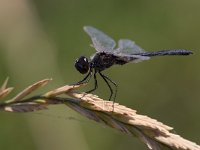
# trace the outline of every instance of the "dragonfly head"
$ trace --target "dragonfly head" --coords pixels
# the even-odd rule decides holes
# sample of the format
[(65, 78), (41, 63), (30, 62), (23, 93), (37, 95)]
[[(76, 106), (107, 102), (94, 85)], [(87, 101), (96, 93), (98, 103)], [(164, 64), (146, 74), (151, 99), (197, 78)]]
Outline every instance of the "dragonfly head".
[(83, 56), (79, 57), (77, 60), (76, 58), (75, 65), (76, 69), (82, 74), (84, 74), (88, 72), (89, 70), (89, 68), (90, 64), (88, 60), (85, 56)]

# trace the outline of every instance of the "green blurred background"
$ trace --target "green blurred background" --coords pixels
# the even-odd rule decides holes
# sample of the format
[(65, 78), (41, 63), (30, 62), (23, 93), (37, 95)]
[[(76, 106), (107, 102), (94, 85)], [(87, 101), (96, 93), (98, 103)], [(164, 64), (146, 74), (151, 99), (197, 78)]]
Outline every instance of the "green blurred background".
[[(103, 0), (99, 1), (91, 0), (59, 0), (55, 1), (41, 0), (16, 0), (12, 1), (2, 0), (0, 2), (0, 82), (2, 83), (8, 75), (10, 79), (9, 85), (15, 87), (14, 92), (10, 95), (12, 96), (30, 84), (41, 79), (48, 78), (53, 78), (53, 81), (35, 95), (63, 85), (79, 81), (83, 76), (76, 71), (74, 67), (74, 60), (81, 55), (89, 56), (95, 51), (89, 45), (91, 41), (82, 28), (85, 25), (91, 25), (100, 29), (115, 39), (124, 38), (128, 38), (133, 40), (147, 51), (182, 48), (193, 50), (194, 55), (186, 57), (160, 57), (136, 64), (129, 64), (122, 66), (116, 66), (104, 72), (119, 84), (119, 91), (117, 97), (117, 102), (135, 109), (141, 114), (147, 115), (175, 128), (175, 132), (190, 140), (200, 143), (200, 133), (199, 129), (200, 125), (200, 98), (199, 94), (200, 86), (200, 57), (199, 53), (200, 45), (200, 0), (129, 0)], [(105, 127), (86, 119), (65, 106), (52, 106), (49, 110), (32, 113), (22, 114), (0, 112), (0, 149), (14, 150), (53, 150), (57, 149), (62, 150), (67, 149), (80, 150), (108, 150), (113, 149), (117, 150), (128, 149), (147, 149), (146, 146), (137, 139), (122, 134), (112, 129)], [(109, 91), (102, 79), (99, 79), (99, 88), (95, 93), (107, 99), (109, 95)], [(80, 89), (84, 91), (92, 87), (92, 82), (86, 88)], [(67, 119), (75, 116), (75, 120)]]

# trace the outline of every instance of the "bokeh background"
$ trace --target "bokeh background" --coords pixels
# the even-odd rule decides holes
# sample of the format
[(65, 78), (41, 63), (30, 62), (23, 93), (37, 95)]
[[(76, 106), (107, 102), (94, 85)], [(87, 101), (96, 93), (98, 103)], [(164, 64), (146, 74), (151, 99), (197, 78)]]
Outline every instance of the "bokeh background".
[[(200, 86), (200, 57), (199, 53), (200, 47), (200, 0), (129, 0), (103, 0), (99, 1), (91, 0), (59, 0), (55, 1), (43, 0), (0, 0), (0, 82), (2, 83), (8, 75), (10, 77), (9, 85), (15, 87), (14, 92), (10, 95), (12, 96), (30, 84), (41, 79), (48, 78), (53, 78), (53, 81), (47, 86), (34, 94), (41, 93), (60, 86), (81, 80), (83, 76), (76, 71), (74, 67), (74, 60), (81, 55), (89, 56), (95, 51), (89, 45), (91, 41), (81, 28), (85, 25), (91, 25), (102, 30), (116, 40), (120, 38), (129, 38), (133, 40), (147, 51), (182, 48), (192, 50), (194, 55), (186, 57), (160, 57), (136, 64), (128, 64), (123, 66), (116, 66), (104, 72), (119, 84), (119, 91), (116, 99), (119, 103), (130, 107), (137, 110), (141, 114), (145, 114), (175, 128), (175, 132), (190, 140), (194, 141), (200, 144), (200, 98), (199, 94)], [(117, 150), (128, 149), (147, 149), (146, 146), (137, 139), (122, 134), (114, 130), (100, 125), (84, 118), (75, 112), (64, 106), (53, 106), (49, 110), (32, 113), (22, 114), (0, 112), (0, 149), (13, 150), (53, 150), (57, 149), (62, 150), (67, 149), (80, 150), (108, 150), (113, 149)], [(99, 88), (95, 93), (106, 99), (109, 97), (109, 91), (102, 79), (99, 79)], [(85, 91), (92, 86), (92, 81), (87, 87), (80, 90)], [(76, 119), (68, 119), (73, 116)]]

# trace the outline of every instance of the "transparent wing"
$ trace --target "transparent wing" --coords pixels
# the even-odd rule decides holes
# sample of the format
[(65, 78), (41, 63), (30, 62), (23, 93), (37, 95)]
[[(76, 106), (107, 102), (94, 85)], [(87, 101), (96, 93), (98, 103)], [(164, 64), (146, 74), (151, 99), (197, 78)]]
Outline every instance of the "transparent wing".
[(118, 54), (114, 54), (117, 58), (117, 63), (122, 64), (130, 62), (137, 63), (145, 60), (149, 60), (151, 58), (147, 56), (135, 55), (130, 55), (122, 54), (124, 55)]
[(135, 42), (128, 39), (120, 39), (118, 42), (118, 48), (116, 52), (116, 53), (121, 54), (127, 54), (131, 55), (143, 53), (145, 52), (142, 48), (135, 44)]
[(110, 37), (101, 31), (93, 27), (89, 26), (85, 26), (84, 29), (85, 32), (89, 35), (92, 40), (93, 44), (93, 46), (96, 50), (100, 52), (103, 51), (111, 51), (115, 48), (116, 44), (116, 42)]

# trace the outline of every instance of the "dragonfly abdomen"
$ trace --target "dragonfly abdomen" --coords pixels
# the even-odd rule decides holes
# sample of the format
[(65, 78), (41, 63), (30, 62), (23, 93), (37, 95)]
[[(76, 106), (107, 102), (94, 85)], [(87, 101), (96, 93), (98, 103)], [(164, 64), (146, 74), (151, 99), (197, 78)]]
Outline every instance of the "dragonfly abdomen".
[(189, 55), (194, 53), (188, 50), (181, 49), (177, 49), (175, 50), (162, 50), (154, 52), (146, 52), (138, 54), (135, 55), (147, 56), (152, 57), (153, 56), (157, 56), (172, 55)]

